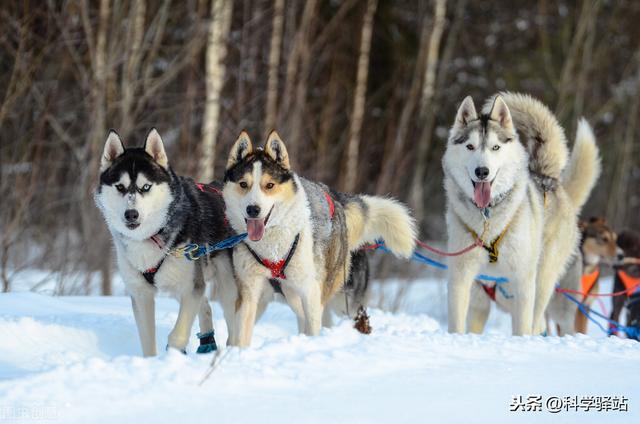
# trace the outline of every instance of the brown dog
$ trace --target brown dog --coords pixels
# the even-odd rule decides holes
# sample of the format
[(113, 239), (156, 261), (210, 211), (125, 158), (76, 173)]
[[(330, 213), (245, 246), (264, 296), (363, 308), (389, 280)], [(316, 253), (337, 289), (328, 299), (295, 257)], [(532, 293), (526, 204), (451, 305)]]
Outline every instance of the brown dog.
[[(593, 217), (586, 221), (580, 221), (579, 226), (582, 234), (581, 249), (583, 265), (581, 285), (580, 291), (584, 294), (582, 301), (587, 308), (591, 307), (594, 298), (586, 294), (598, 293), (598, 283), (600, 275), (599, 265), (603, 259), (613, 263), (617, 255), (616, 234), (607, 224), (605, 218), (599, 217)], [(588, 321), (586, 315), (578, 310), (575, 319), (575, 326), (576, 332), (582, 333), (586, 333)]]

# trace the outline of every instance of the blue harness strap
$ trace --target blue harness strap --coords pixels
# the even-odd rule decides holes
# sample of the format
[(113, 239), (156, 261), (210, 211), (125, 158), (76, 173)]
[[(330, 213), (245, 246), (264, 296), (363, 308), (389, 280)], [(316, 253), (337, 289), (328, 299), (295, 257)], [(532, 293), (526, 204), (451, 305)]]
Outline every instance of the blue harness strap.
[(228, 249), (233, 247), (243, 241), (247, 237), (247, 233), (243, 233), (241, 234), (235, 235), (221, 241), (212, 245), (202, 245), (195, 243), (191, 243), (179, 248), (174, 251), (177, 256), (182, 256), (187, 259), (193, 261), (216, 251)]
[[(628, 338), (635, 339), (637, 340), (640, 336), (640, 328), (623, 325), (598, 312), (591, 308), (587, 309), (584, 304), (572, 296), (565, 292), (559, 292), (572, 302), (576, 304), (581, 313), (582, 313), (601, 330), (606, 333), (609, 334), (611, 330), (624, 332)], [(610, 324), (610, 328), (606, 329), (603, 325), (592, 317), (591, 314), (595, 315), (600, 318), (606, 321)], [(559, 286), (555, 287), (559, 289)]]

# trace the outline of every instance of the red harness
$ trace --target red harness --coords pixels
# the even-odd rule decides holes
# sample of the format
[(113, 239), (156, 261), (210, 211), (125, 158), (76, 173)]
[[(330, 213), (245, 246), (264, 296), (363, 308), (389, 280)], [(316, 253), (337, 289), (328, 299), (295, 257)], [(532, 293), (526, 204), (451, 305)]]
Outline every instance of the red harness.
[(496, 285), (492, 286), (489, 286), (483, 283), (479, 283), (481, 284), (481, 286), (485, 292), (490, 298), (491, 300), (495, 302), (496, 300)]
[(333, 218), (335, 213), (335, 205), (332, 198), (331, 197), (328, 192), (324, 192), (325, 198), (327, 202), (329, 208), (329, 212), (330, 218)]
[(222, 196), (222, 192), (218, 189), (208, 184), (200, 183), (196, 182), (195, 184), (198, 189), (203, 192), (211, 192)]
[[(271, 278), (270, 282), (276, 291), (282, 291), (275, 287), (274, 279), (279, 279), (283, 280), (287, 278), (285, 272), (285, 270), (293, 256), (299, 242), (300, 234), (297, 234), (285, 259), (274, 261), (262, 258), (246, 243), (244, 243), (245, 245), (256, 261), (271, 271)], [(332, 220), (335, 213), (335, 205), (333, 200), (327, 192), (324, 192), (325, 198), (327, 202), (330, 216)]]

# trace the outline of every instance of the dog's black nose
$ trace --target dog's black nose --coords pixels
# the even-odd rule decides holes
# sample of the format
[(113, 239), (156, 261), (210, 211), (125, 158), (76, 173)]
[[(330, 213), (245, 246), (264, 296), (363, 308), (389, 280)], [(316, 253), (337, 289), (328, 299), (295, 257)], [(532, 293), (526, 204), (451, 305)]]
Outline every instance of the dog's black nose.
[(623, 261), (625, 257), (624, 253), (618, 253), (617, 256), (617, 260), (621, 262)]
[(475, 169), (475, 173), (477, 177), (481, 180), (485, 180), (489, 175), (489, 169), (486, 167), (478, 167)]
[(127, 222), (135, 222), (139, 218), (139, 214), (137, 210), (133, 209), (129, 209), (124, 212), (124, 216)]
[(246, 207), (247, 215), (252, 218), (257, 218), (259, 215), (261, 210), (259, 206), (255, 205), (250, 205)]

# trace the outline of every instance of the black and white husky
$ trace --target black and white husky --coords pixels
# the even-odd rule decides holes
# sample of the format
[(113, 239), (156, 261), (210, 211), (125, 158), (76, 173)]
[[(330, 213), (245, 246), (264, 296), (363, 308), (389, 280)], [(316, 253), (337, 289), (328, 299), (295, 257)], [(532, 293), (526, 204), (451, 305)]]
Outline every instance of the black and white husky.
[(382, 238), (391, 251), (401, 257), (410, 257), (415, 245), (415, 225), (405, 206), (394, 200), (373, 196), (344, 194), (332, 190), (323, 184), (312, 182), (297, 175), (291, 170), (289, 157), (284, 143), (275, 131), (269, 135), (265, 147), (254, 149), (248, 135), (243, 132), (234, 144), (227, 162), (223, 193), (231, 226), (238, 233), (249, 233), (246, 241), (233, 248), (233, 264), (237, 285), (222, 287), (222, 303), (229, 328), (231, 345), (249, 346), (256, 318), (277, 292), (281, 292), (298, 317), (299, 330), (308, 335), (317, 335), (321, 329), (324, 306), (343, 286), (350, 271), (351, 253), (366, 243)]
[[(193, 180), (176, 175), (169, 165), (160, 135), (154, 128), (148, 135), (143, 148), (126, 148), (115, 131), (109, 133), (101, 160), (99, 185), (95, 194), (96, 203), (103, 214), (116, 247), (118, 269), (129, 292), (144, 356), (156, 355), (154, 296), (158, 290), (167, 291), (179, 300), (180, 306), (177, 321), (168, 338), (168, 346), (184, 352), (196, 315), (199, 319), (201, 345), (198, 352), (215, 350), (215, 343), (210, 305), (205, 297), (205, 277), (211, 269), (228, 269), (229, 255), (225, 251), (214, 258), (202, 258), (198, 262), (168, 254), (175, 248), (189, 243), (212, 244), (229, 237), (230, 229), (225, 220), (224, 203), (220, 191), (213, 185), (196, 184)], [(216, 278), (233, 278), (229, 272), (219, 272)]]
[(507, 277), (509, 300), (500, 291), (496, 296), (496, 302), (511, 312), (513, 335), (541, 334), (546, 326), (544, 314), (555, 287), (577, 247), (578, 237), (577, 217), (600, 173), (600, 162), (593, 132), (585, 119), (579, 122), (574, 146), (570, 159), (564, 131), (551, 111), (538, 101), (526, 95), (503, 93), (488, 100), (481, 113), (477, 113), (472, 99), (468, 96), (461, 104), (450, 133), (443, 161), (447, 206), (448, 245), (451, 251), (462, 249), (479, 236), (485, 246), (451, 260), (448, 291), (449, 315), (449, 332), (464, 332), (469, 311), (469, 329), (474, 332), (482, 331), (489, 309), (469, 301), (475, 276), (481, 272)]

